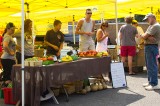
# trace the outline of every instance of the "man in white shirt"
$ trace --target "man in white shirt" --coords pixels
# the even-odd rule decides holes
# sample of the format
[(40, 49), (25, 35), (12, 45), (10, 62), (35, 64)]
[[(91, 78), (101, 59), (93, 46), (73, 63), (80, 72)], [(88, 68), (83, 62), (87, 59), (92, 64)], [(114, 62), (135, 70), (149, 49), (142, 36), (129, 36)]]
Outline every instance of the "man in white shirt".
[(80, 35), (79, 44), (80, 51), (82, 51), (95, 50), (95, 43), (93, 39), (92, 38), (93, 35), (95, 35), (94, 31), (95, 21), (94, 21), (91, 19), (92, 13), (91, 9), (86, 9), (85, 18), (83, 18), (80, 20), (79, 21), (77, 25), (75, 33)]

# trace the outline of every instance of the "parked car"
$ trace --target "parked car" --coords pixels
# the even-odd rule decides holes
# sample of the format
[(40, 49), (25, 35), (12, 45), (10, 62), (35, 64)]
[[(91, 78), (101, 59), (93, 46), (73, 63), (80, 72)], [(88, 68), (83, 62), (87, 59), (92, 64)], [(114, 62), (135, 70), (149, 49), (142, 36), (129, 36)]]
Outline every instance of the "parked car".
[[(73, 36), (72, 34), (65, 34), (64, 36), (64, 40), (69, 46), (73, 46), (74, 43)], [(36, 44), (43, 44), (45, 35), (36, 35), (35, 42), (36, 40)], [(79, 35), (75, 35), (75, 40), (77, 47), (79, 44)]]
[[(74, 44), (73, 35), (71, 34), (65, 34), (64, 38), (65, 42), (69, 43), (70, 44)], [(75, 35), (75, 41), (77, 45), (79, 42), (79, 35)]]

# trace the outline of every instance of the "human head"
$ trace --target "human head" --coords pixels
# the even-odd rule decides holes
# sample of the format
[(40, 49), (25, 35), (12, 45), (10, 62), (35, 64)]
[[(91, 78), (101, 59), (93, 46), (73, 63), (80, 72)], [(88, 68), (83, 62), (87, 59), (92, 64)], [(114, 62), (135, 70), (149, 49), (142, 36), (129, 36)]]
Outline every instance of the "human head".
[(154, 14), (150, 13), (148, 13), (143, 20), (143, 21), (147, 21), (150, 25), (152, 25), (156, 22), (156, 18)]
[(9, 22), (6, 26), (6, 27), (3, 34), (2, 35), (3, 37), (5, 33), (8, 33), (10, 35), (14, 34), (15, 30), (15, 25), (11, 22)]
[(138, 26), (138, 24), (137, 20), (132, 20), (132, 25), (134, 26)]
[(30, 19), (26, 19), (24, 22), (24, 32), (28, 32), (32, 33), (32, 21)]
[(125, 21), (127, 24), (131, 24), (133, 19), (131, 18), (133, 17), (128, 16), (126, 18), (125, 16)]
[(92, 14), (92, 10), (90, 9), (86, 9), (86, 13), (85, 11), (86, 18), (91, 18)]
[(100, 26), (101, 29), (104, 30), (108, 27), (108, 22), (106, 21), (104, 22), (102, 22)]
[(62, 29), (61, 28), (62, 22), (59, 20), (55, 20), (53, 24), (55, 29), (58, 30)]

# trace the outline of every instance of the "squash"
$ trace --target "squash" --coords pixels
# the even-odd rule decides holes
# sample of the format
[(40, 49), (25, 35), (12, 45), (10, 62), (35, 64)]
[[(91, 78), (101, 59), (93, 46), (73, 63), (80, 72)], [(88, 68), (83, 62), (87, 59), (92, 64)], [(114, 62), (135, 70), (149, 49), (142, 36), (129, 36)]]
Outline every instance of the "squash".
[(87, 90), (86, 89), (82, 89), (81, 91), (82, 92), (80, 93), (85, 95), (87, 92)]
[(91, 87), (90, 86), (86, 86), (85, 88), (87, 92), (90, 92), (91, 91)]
[(92, 84), (91, 87), (92, 92), (93, 91), (97, 91), (98, 89), (98, 85), (96, 84)]
[(98, 86), (98, 90), (103, 90), (103, 87), (101, 83), (99, 81)]

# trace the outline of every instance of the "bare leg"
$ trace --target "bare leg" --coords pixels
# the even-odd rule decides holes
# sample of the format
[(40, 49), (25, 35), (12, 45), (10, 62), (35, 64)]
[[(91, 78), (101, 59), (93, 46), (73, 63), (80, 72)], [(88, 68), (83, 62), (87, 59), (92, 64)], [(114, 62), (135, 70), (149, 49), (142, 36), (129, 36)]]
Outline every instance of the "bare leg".
[(134, 72), (132, 70), (132, 64), (133, 56), (128, 56), (128, 64), (129, 70), (129, 74), (134, 74)]
[(121, 57), (121, 62), (125, 63), (124, 62), (126, 61), (126, 57)]

